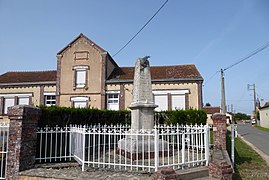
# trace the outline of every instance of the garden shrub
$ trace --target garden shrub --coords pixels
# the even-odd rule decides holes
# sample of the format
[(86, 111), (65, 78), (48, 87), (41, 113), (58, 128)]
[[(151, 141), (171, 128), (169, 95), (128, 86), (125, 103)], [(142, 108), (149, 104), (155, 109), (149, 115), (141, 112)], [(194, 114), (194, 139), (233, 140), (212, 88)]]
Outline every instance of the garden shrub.
[[(131, 125), (131, 112), (126, 110), (115, 111), (111, 110), (104, 110), (84, 108), (76, 108), (64, 107), (50, 106), (52, 107), (41, 106), (40, 108), (42, 112), (41, 117), (38, 123), (39, 127), (43, 127), (48, 126), (53, 127), (57, 125), (58, 127), (68, 126), (71, 124), (83, 125), (98, 124), (104, 125), (105, 124), (126, 124)], [(203, 110), (198, 110), (190, 109), (188, 110), (179, 110), (169, 111), (155, 112), (155, 122), (162, 124), (206, 124), (207, 118), (207, 113)]]
[(194, 124), (206, 124), (207, 120), (207, 113), (203, 110), (198, 110), (191, 109), (187, 110), (181, 110), (167, 111), (165, 112), (167, 116), (166, 121), (165, 119), (165, 124), (189, 124), (187, 125)]

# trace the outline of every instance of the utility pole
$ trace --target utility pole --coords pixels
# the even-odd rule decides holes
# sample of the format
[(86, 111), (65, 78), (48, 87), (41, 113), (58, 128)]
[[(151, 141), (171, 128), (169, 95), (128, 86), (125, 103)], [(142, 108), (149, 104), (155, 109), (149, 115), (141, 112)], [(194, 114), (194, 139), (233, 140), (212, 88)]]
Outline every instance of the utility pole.
[(221, 69), (221, 93), (222, 97), (221, 99), (221, 103), (222, 115), (223, 113), (226, 117), (226, 111), (227, 113), (226, 106), (225, 92), (224, 79), (224, 71), (225, 70)]
[(254, 117), (252, 117), (256, 119), (256, 95), (255, 84), (250, 85), (249, 83), (248, 85), (248, 90), (253, 90), (253, 92), (254, 96), (253, 94), (254, 100)]

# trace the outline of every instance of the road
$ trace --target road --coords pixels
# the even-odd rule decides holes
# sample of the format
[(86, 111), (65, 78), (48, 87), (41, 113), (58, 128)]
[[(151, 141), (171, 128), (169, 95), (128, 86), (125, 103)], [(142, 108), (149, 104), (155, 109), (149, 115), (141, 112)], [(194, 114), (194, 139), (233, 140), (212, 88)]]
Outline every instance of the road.
[(269, 156), (269, 133), (267, 132), (262, 131), (257, 129), (256, 128), (251, 126), (251, 124), (238, 124), (237, 130), (240, 135), (246, 140), (252, 144), (268, 156)]

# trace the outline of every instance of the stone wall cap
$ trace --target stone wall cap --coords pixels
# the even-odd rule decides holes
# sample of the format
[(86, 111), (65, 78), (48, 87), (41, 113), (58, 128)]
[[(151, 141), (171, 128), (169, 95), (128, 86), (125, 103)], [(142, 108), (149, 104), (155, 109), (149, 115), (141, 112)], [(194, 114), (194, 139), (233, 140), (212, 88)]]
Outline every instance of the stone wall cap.
[(226, 120), (226, 115), (221, 113), (215, 113), (212, 115), (212, 119), (221, 119)]
[(30, 112), (33, 114), (40, 114), (41, 112), (42, 111), (38, 108), (34, 106), (28, 105), (14, 105), (16, 106), (8, 107), (8, 116), (22, 116), (27, 113)]
[(151, 103), (133, 103), (135, 104), (131, 104), (128, 106), (130, 109), (143, 108), (143, 107), (146, 108), (154, 108), (158, 107), (158, 105)]

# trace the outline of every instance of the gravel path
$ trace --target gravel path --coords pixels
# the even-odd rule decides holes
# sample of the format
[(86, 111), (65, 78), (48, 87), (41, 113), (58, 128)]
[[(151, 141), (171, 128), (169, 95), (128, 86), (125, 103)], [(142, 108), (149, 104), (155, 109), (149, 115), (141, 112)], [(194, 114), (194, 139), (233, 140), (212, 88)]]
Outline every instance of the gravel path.
[(105, 180), (127, 180), (125, 179), (132, 180), (145, 180), (152, 179), (152, 174), (148, 173), (140, 174), (142, 173), (140, 173), (113, 171), (102, 170), (88, 169), (82, 173), (81, 168), (77, 163), (59, 163), (57, 164), (44, 164), (40, 165), (35, 168), (28, 170), (20, 172), (20, 176), (25, 176), (40, 177), (45, 178), (66, 179), (70, 179), (81, 180), (86, 179)]

